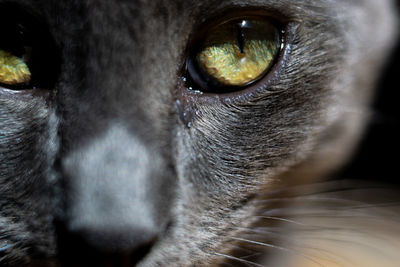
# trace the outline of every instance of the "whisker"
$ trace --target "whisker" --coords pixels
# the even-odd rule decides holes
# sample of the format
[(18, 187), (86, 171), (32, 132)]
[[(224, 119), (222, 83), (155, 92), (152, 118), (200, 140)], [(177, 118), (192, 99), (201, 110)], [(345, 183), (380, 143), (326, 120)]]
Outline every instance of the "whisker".
[[(256, 200), (255, 199), (255, 203), (267, 203), (272, 201), (293, 199), (295, 197), (303, 196), (303, 197), (321, 194), (352, 191), (358, 190), (377, 189), (392, 189), (388, 185), (384, 184), (369, 183), (368, 181), (364, 181), (362, 185), (358, 184), (363, 181), (353, 182), (355, 181), (348, 181), (344, 180), (339, 182), (338, 181), (317, 183), (305, 185), (293, 186), (286, 188), (282, 188), (268, 193), (269, 198), (265, 200), (265, 194), (263, 194), (262, 199)], [(274, 196), (284, 196), (281, 198), (277, 198)]]
[[(400, 200), (392, 201), (375, 201), (378, 203), (369, 203), (366, 201), (353, 200), (344, 198), (330, 197), (323, 196), (323, 197), (316, 195), (314, 196), (308, 196), (304, 197), (302, 196), (293, 198), (293, 200), (319, 201), (324, 202), (322, 201), (332, 202), (335, 204), (339, 203), (346, 204), (353, 204), (358, 205), (361, 207), (367, 206), (368, 207), (373, 207), (375, 206), (379, 207), (384, 206), (395, 206), (400, 205)], [(340, 205), (338, 208), (342, 208)], [(355, 206), (356, 208), (359, 206)]]
[(254, 253), (256, 252), (247, 248), (244, 248), (240, 246), (232, 244), (228, 244), (232, 249), (236, 249), (235, 250), (244, 252), (249, 253)]
[(281, 232), (281, 230), (279, 227), (278, 229), (274, 228), (267, 227), (263, 226), (265, 227), (255, 227), (249, 228), (239, 227), (235, 227), (235, 229), (240, 231), (243, 232), (248, 232), (264, 234), (274, 234), (274, 235)]
[(253, 257), (257, 257), (263, 255), (263, 253), (262, 252), (259, 252), (251, 254), (244, 256), (239, 257), (242, 259), (245, 259)]
[[(318, 237), (313, 236), (312, 239), (315, 240), (319, 240), (331, 242), (344, 245), (344, 244), (348, 244), (354, 246), (368, 248), (377, 251), (379, 250), (379, 248), (369, 243), (358, 241), (346, 239), (343, 238), (343, 239), (336, 238)], [(375, 238), (378, 238), (378, 236), (371, 234), (370, 233), (370, 237), (371, 235)], [(316, 248), (314, 249), (321, 250), (321, 248), (320, 248)], [(360, 230), (358, 233), (362, 233)]]
[(267, 199), (260, 201), (256, 201), (257, 204), (262, 203), (267, 204), (265, 203), (271, 202), (286, 201), (292, 203), (299, 200), (304, 201), (310, 201), (314, 202), (318, 201), (321, 202), (325, 201), (327, 202), (331, 202), (335, 204), (345, 204), (349, 205), (351, 204), (355, 204), (360, 205), (358, 204), (363, 204), (364, 202), (346, 199), (342, 198), (326, 197), (320, 197), (319, 198), (317, 194), (316, 195), (302, 196), (298, 196), (290, 198), (285, 198)]
[[(254, 235), (251, 234), (262, 234), (263, 236), (268, 235), (269, 238), (276, 238), (280, 239), (284, 238), (286, 233), (281, 229), (275, 230), (277, 231), (272, 231), (265, 227), (259, 227), (255, 228), (237, 228), (237, 229), (242, 231), (245, 236), (254, 237), (258, 237)], [(329, 232), (334, 232), (347, 230), (342, 227), (343, 226), (334, 227), (330, 226), (330, 227), (315, 225), (307, 225), (307, 227), (301, 228), (291, 228), (292, 230), (296, 229), (303, 232), (310, 234), (314, 232), (318, 232), (322, 231)], [(355, 227), (346, 229), (352, 233), (364, 234), (368, 233), (370, 237), (372, 234), (368, 232), (363, 231)], [(325, 238), (320, 238), (321, 240), (325, 240)]]
[[(307, 219), (314, 218), (324, 218), (339, 219), (343, 219), (354, 218), (355, 216), (359, 219), (377, 219), (382, 218), (376, 215), (367, 214), (363, 213), (349, 214), (343, 214), (337, 215), (328, 213), (320, 213), (317, 212), (313, 213), (309, 213), (299, 214), (295, 214), (296, 216), (300, 215)], [(305, 225), (305, 224), (301, 226), (310, 226), (314, 227), (314, 225)]]
[(305, 227), (305, 224), (289, 219), (273, 216), (269, 216), (255, 215), (254, 217), (258, 218), (274, 220), (286, 222), (287, 223), (291, 223), (299, 225), (304, 225)]
[(274, 198), (262, 199), (258, 199), (252, 200), (253, 203), (258, 204), (264, 204), (278, 202), (287, 202), (292, 203), (294, 197), (282, 197), (278, 198)]
[(242, 252), (245, 254), (240, 256), (238, 255), (236, 255), (236, 258), (245, 259), (254, 258), (259, 257), (264, 255), (264, 252), (257, 250), (256, 251), (247, 247), (248, 248), (245, 248), (241, 246), (233, 244), (226, 244), (228, 245), (234, 250), (231, 250), (236, 252), (234, 254), (237, 254), (237, 252)]
[[(340, 256), (326, 249), (307, 246), (303, 248), (305, 249), (311, 250), (317, 253), (312, 257), (316, 258), (326, 261), (324, 262), (328, 261), (335, 264), (336, 265), (342, 266), (346, 266), (345, 264), (349, 262), (346, 258)], [(318, 254), (322, 254), (323, 255), (318, 255)], [(311, 251), (310, 254), (312, 253)]]
[[(303, 218), (312, 217), (328, 217), (337, 218), (344, 217), (342, 218), (353, 217), (356, 215), (363, 218), (381, 218), (382, 215), (369, 214), (364, 211), (365, 210), (381, 207), (397, 207), (395, 206), (382, 204), (382, 206), (377, 206), (372, 204), (370, 205), (366, 205), (354, 207), (329, 208), (321, 206), (322, 207), (296, 208), (289, 208), (277, 210), (269, 210), (262, 213), (267, 216), (274, 217), (280, 217), (284, 216), (293, 217), (299, 217)], [(383, 210), (388, 214), (395, 211), (387, 210)], [(305, 226), (307, 225), (299, 222), (297, 224)], [(336, 212), (341, 212), (340, 215), (333, 214)]]
[(384, 207), (391, 207), (400, 206), (400, 201), (396, 201), (394, 202), (387, 202), (375, 204), (367, 204), (353, 207), (349, 207), (349, 209), (362, 209), (367, 208)]
[(228, 259), (234, 260), (242, 263), (248, 264), (252, 266), (260, 267), (264, 267), (266, 266), (262, 265), (243, 259), (239, 258), (233, 256), (220, 253), (214, 253), (215, 255), (224, 257)]
[(246, 239), (234, 237), (231, 238), (234, 240), (240, 241), (256, 245), (267, 247), (280, 250), (291, 254), (298, 255), (299, 255), (308, 260), (320, 266), (324, 266), (310, 257), (306, 255), (295, 250), (293, 250), (283, 247), (267, 243), (260, 242)]

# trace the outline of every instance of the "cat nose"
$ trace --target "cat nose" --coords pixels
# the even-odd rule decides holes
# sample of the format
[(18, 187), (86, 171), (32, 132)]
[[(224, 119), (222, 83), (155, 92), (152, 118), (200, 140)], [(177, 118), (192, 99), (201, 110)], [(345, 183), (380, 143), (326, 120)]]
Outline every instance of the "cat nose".
[(129, 266), (133, 266), (147, 255), (156, 241), (158, 236), (157, 232), (151, 229), (141, 228), (131, 229), (127, 228), (101, 229), (82, 229), (75, 231), (68, 230), (64, 225), (58, 225), (58, 230), (59, 256), (63, 266), (116, 266), (120, 267)]
[[(82, 266), (131, 266), (146, 255), (165, 230), (169, 220), (169, 194), (171, 187), (170, 177), (162, 159), (155, 149), (146, 143), (142, 139), (123, 128), (113, 128), (101, 137), (76, 150), (72, 151), (61, 160), (60, 171), (62, 175), (63, 201), (59, 209), (60, 213), (57, 217), (58, 240), (62, 262), (79, 262), (84, 259), (87, 263)], [(105, 265), (108, 261), (112, 264)]]
[(108, 253), (130, 253), (152, 245), (157, 238), (157, 231), (143, 227), (137, 227), (132, 229), (128, 228), (124, 229), (122, 228), (108, 229), (85, 229), (69, 233), (78, 238), (85, 247), (98, 251)]

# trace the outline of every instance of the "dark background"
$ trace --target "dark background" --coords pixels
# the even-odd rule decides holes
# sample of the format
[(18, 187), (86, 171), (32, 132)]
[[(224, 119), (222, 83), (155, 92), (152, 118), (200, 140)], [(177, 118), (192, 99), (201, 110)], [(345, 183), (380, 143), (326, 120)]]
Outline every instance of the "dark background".
[[(365, 136), (353, 160), (341, 172), (340, 177), (354, 179), (373, 180), (393, 183), (400, 186), (400, 177), (399, 173), (400, 165), (400, 93), (399, 95), (400, 88), (399, 84), (400, 78), (400, 40), (399, 40), (378, 85), (375, 99), (373, 103), (373, 115), (370, 122)], [(400, 8), (400, 1), (398, 1), (398, 15)]]

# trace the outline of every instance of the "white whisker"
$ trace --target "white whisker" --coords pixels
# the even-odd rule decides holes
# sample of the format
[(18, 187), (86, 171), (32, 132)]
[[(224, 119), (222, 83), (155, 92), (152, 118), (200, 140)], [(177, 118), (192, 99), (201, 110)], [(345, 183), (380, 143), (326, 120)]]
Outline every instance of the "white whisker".
[(242, 259), (252, 258), (250, 257), (255, 257), (263, 255), (263, 253), (262, 252), (259, 252), (251, 254), (244, 256), (239, 257)]
[(238, 261), (243, 263), (248, 264), (252, 266), (261, 267), (266, 267), (264, 266), (250, 261), (244, 260), (246, 259), (239, 258), (229, 255), (218, 253), (214, 253), (215, 255), (220, 256), (233, 260)]
[(244, 248), (240, 246), (233, 244), (228, 244), (231, 248), (236, 250), (248, 253), (254, 253), (256, 252), (247, 248)]
[(270, 216), (261, 216), (257, 215), (253, 217), (255, 217), (265, 219), (269, 219), (274, 220), (281, 221), (289, 223), (291, 223), (299, 225), (304, 225), (305, 227), (305, 224), (289, 219), (281, 218), (282, 217)]
[(240, 230), (242, 232), (249, 232), (253, 233), (268, 234), (275, 235), (280, 233), (281, 231), (281, 229), (277, 229), (271, 230), (271, 228), (267, 227), (257, 227), (251, 228), (235, 227), (235, 229)]
[(283, 247), (267, 243), (260, 242), (246, 239), (234, 237), (231, 238), (234, 240), (240, 241), (256, 245), (272, 248), (276, 249), (292, 254), (299, 255), (306, 259), (319, 265), (320, 266), (324, 266), (310, 257), (306, 255), (295, 250), (290, 249)]
[(362, 209), (369, 208), (386, 207), (393, 207), (400, 206), (400, 201), (395, 201), (397, 202), (389, 202), (374, 204), (367, 204), (358, 206), (350, 207), (348, 208), (351, 209)]

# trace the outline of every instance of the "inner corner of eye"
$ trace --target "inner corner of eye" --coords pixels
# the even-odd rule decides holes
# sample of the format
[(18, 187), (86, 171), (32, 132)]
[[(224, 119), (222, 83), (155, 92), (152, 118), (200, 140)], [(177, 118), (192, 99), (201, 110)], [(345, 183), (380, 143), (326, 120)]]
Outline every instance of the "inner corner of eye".
[(14, 55), (10, 52), (0, 49), (0, 83), (8, 85), (20, 85), (29, 83), (31, 77), (31, 73), (29, 68), (22, 58), (18, 57)]
[(210, 81), (215, 85), (240, 87), (245, 86), (259, 79), (265, 75), (273, 64), (279, 52), (281, 45), (280, 31), (268, 19), (260, 18), (247, 18), (231, 20), (216, 26), (206, 33), (201, 44), (194, 57), (199, 73), (205, 80)]

